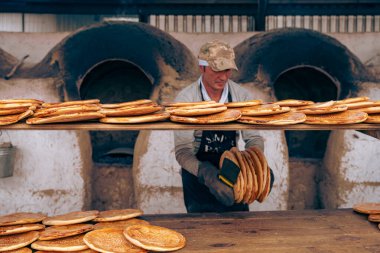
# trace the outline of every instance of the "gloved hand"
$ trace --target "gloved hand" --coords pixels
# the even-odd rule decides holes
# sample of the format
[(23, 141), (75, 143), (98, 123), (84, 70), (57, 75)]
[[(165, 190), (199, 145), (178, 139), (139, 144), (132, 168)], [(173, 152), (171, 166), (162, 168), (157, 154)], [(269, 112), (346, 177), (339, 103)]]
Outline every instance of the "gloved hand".
[(201, 162), (199, 166), (198, 173), (198, 181), (208, 187), (211, 194), (220, 202), (226, 206), (232, 206), (234, 203), (234, 193), (232, 188), (228, 186), (218, 179), (218, 169), (213, 165), (209, 162)]

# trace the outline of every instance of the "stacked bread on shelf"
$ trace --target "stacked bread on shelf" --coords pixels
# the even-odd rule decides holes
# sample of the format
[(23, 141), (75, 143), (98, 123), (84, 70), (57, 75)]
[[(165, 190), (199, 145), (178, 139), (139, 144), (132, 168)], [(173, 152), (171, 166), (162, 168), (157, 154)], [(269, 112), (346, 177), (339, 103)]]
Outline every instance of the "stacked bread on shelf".
[(33, 99), (3, 99), (5, 100), (0, 100), (0, 126), (3, 125), (8, 125), (16, 123), (26, 118), (31, 116), (34, 112), (43, 102), (39, 100)]
[(170, 103), (166, 104), (166, 111), (170, 113), (170, 120), (174, 122), (184, 123), (201, 124), (210, 124), (223, 123), (228, 122), (235, 121), (240, 118), (241, 114), (238, 110), (232, 110), (228, 109), (226, 105), (222, 103), (217, 103), (214, 101), (203, 101), (201, 102), (186, 102)]
[(17, 213), (0, 216), (0, 252), (20, 252), (31, 253), (32, 249), (39, 253), (50, 252), (140, 252), (147, 252), (147, 250), (158, 251), (172, 251), (180, 249), (184, 247), (186, 243), (185, 237), (178, 232), (164, 227), (155, 226), (144, 220), (137, 218), (144, 213), (137, 209), (123, 209), (119, 210), (109, 210), (100, 212), (96, 210), (72, 212), (60, 215), (49, 217), (40, 213)]
[(127, 102), (108, 104), (102, 104), (100, 112), (107, 116), (101, 119), (100, 118), (100, 122), (105, 123), (128, 124), (161, 121), (169, 118), (170, 114), (166, 112), (162, 112), (163, 107), (159, 105), (148, 99), (141, 99), (143, 100), (138, 100)]
[(55, 103), (48, 103), (35, 99), (8, 99), (0, 100), (0, 126), (13, 124), (25, 119), (27, 124), (40, 124), (89, 121), (116, 124), (135, 124), (169, 120), (177, 123), (200, 124), (220, 124), (230, 122), (238, 122), (247, 124), (276, 126), (302, 123), (307, 124), (317, 124), (324, 125), (335, 124), (376, 123), (380, 123), (380, 101), (372, 101), (367, 97), (355, 97), (336, 101), (316, 102), (306, 100), (288, 99), (266, 103), (260, 100), (256, 100), (221, 103), (210, 101), (165, 103), (160, 105), (149, 99), (143, 99), (125, 102), (106, 104), (102, 104), (99, 99), (80, 100)]
[(98, 119), (105, 116), (99, 112), (100, 106), (100, 100), (96, 99), (92, 99), (90, 100), (83, 100), (73, 101), (54, 103), (42, 103), (40, 108), (37, 109), (32, 117), (26, 120), (26, 124), (42, 124), (53, 123), (76, 122)]
[(363, 214), (368, 215), (368, 221), (378, 223), (378, 227), (380, 230), (380, 203), (378, 202), (365, 202), (363, 203), (358, 203), (353, 206), (353, 209), (355, 212)]

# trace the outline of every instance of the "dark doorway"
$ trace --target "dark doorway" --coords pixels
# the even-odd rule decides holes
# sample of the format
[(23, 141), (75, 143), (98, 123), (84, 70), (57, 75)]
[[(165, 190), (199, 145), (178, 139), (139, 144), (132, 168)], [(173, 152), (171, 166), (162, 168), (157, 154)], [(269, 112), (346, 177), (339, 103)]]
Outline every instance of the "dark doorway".
[[(135, 100), (149, 98), (152, 92), (152, 83), (144, 71), (137, 66), (129, 62), (120, 60), (111, 60), (99, 64), (94, 67), (86, 74), (80, 87), (80, 93), (81, 99), (92, 99), (96, 98), (100, 99), (101, 103), (115, 103)], [(133, 151), (136, 139), (138, 135), (138, 131), (90, 131), (93, 150), (93, 161), (99, 163), (106, 163), (132, 165), (133, 159)]]
[[(297, 66), (287, 70), (280, 74), (274, 83), (275, 94), (278, 100), (293, 98), (293, 99), (310, 100), (317, 102), (323, 102), (337, 99), (339, 94), (338, 85), (337, 81), (332, 78), (329, 74), (318, 68), (311, 66)], [(326, 147), (326, 144), (330, 131), (285, 131), (286, 138), (290, 157), (311, 158), (323, 158)]]

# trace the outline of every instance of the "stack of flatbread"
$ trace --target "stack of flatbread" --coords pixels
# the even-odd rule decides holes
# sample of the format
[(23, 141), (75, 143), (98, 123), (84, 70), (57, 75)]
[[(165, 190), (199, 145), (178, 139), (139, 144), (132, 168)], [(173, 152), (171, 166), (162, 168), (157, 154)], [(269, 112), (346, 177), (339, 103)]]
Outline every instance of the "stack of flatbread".
[(8, 252), (6, 251), (18, 252), (31, 253), (32, 251), (26, 247), (38, 239), (39, 235), (38, 231), (44, 228), (45, 226), (39, 223), (47, 216), (40, 213), (33, 213), (23, 212), (21, 213), (16, 213), (0, 216), (0, 252)]
[(240, 118), (241, 114), (239, 110), (233, 109), (228, 109), (226, 105), (222, 103), (217, 103), (214, 101), (203, 101), (199, 102), (185, 102), (169, 103), (165, 104), (165, 111), (170, 113), (170, 120), (174, 122), (196, 124), (208, 124), (223, 123), (228, 122), (235, 121)]
[(358, 97), (354, 98), (350, 98), (343, 100), (337, 101), (340, 103), (346, 103), (349, 109), (358, 112), (362, 112), (368, 114), (368, 115), (367, 119), (363, 122), (368, 123), (380, 123), (380, 101), (370, 101), (368, 97)]
[(3, 125), (8, 125), (16, 123), (28, 117), (32, 116), (35, 110), (40, 107), (43, 102), (43, 101), (38, 100), (34, 99), (3, 99), (5, 100), (0, 100), (0, 126)]
[(39, 109), (34, 113), (33, 117), (28, 119), (26, 122), (28, 124), (41, 124), (54, 123), (75, 122), (91, 120), (98, 119), (106, 116), (99, 112), (100, 108), (100, 101), (97, 99), (92, 99), (90, 100), (85, 100), (71, 101), (56, 103), (43, 103)]
[(356, 204), (353, 206), (353, 210), (359, 213), (366, 214), (368, 215), (368, 219), (369, 221), (379, 223), (378, 226), (379, 230), (380, 228), (380, 203), (372, 202), (368, 202), (364, 203), (360, 203)]
[(244, 151), (239, 151), (235, 146), (232, 149), (223, 153), (221, 157), (219, 166), (222, 167), (224, 159), (226, 158), (236, 164), (240, 169), (236, 183), (233, 186), (235, 201), (235, 203), (241, 203), (250, 204), (256, 200), (261, 203), (269, 196), (271, 178), (270, 169), (264, 154), (261, 150), (255, 147), (252, 147)]
[(100, 112), (107, 116), (99, 121), (105, 123), (126, 124), (143, 123), (161, 121), (169, 118), (170, 114), (166, 112), (162, 112), (163, 107), (158, 105), (152, 101), (148, 99), (143, 99), (127, 102), (108, 104), (102, 104)]
[(83, 241), (84, 234), (94, 229), (92, 224), (86, 224), (85, 222), (91, 221), (96, 218), (99, 212), (95, 210), (91, 211), (82, 211), (74, 212), (48, 217), (42, 220), (42, 223), (47, 226), (40, 234), (38, 240), (32, 243), (31, 248), (42, 251), (76, 251), (87, 250), (88, 246)]

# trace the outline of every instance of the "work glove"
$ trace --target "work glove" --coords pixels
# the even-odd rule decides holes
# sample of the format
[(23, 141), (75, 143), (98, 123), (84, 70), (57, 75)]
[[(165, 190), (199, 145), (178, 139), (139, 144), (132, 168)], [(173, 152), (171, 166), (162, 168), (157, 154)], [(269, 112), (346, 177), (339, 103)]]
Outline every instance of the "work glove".
[(234, 203), (234, 193), (232, 188), (224, 183), (218, 179), (218, 169), (213, 165), (209, 162), (200, 162), (198, 170), (198, 181), (208, 187), (211, 194), (220, 202), (226, 206), (232, 206)]

